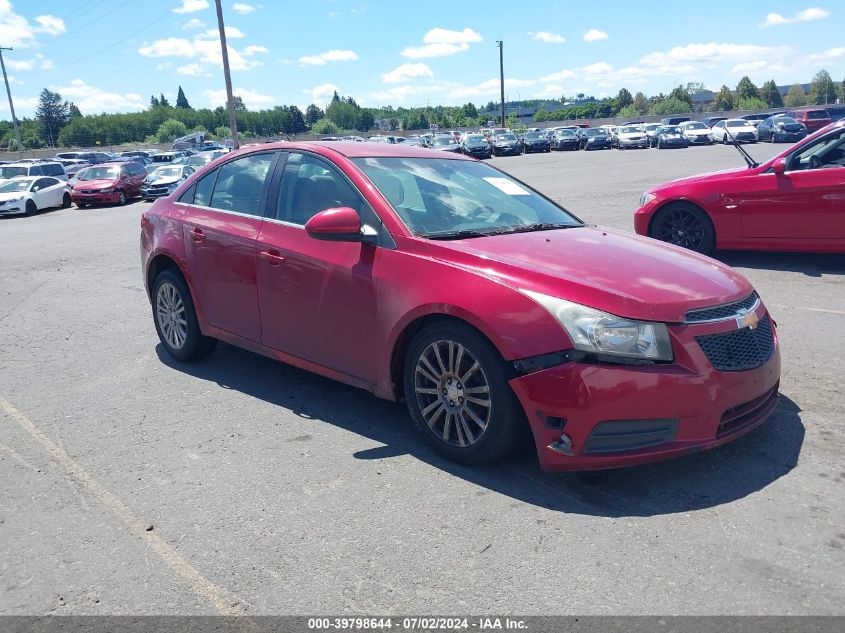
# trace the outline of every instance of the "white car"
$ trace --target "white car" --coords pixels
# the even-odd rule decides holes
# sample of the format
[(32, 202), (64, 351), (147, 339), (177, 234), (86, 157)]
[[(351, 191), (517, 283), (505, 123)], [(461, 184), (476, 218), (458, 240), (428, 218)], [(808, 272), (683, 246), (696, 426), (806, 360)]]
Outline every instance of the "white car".
[(734, 139), (738, 142), (749, 142), (754, 143), (759, 140), (759, 135), (757, 129), (749, 121), (742, 119), (727, 119), (727, 120), (717, 122), (711, 130), (715, 142), (721, 142), (725, 144), (729, 144), (733, 143)]
[(626, 126), (621, 126), (616, 129), (612, 142), (618, 149), (622, 149), (638, 147), (643, 148), (648, 148), (649, 140), (647, 135), (641, 125), (630, 125)]
[(678, 127), (684, 137), (690, 145), (712, 144), (714, 141), (712, 130), (703, 123), (699, 121), (687, 121), (679, 124)]
[(648, 139), (650, 146), (654, 144), (654, 139), (655, 131), (662, 125), (659, 123), (648, 123), (641, 126), (646, 135)]
[(39, 160), (32, 162), (25, 162), (9, 163), (0, 165), (0, 179), (6, 179), (27, 176), (50, 176), (66, 182), (67, 176), (64, 166), (57, 162), (43, 161)]
[(66, 182), (54, 177), (15, 177), (0, 182), (0, 214), (22, 214), (31, 215), (40, 210), (55, 207), (67, 208), (71, 206), (71, 194)]

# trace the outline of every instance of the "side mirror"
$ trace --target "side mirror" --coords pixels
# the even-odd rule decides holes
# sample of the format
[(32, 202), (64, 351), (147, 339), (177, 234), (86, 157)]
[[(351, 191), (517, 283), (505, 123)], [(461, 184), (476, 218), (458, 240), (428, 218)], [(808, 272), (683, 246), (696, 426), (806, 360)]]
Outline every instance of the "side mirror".
[(358, 213), (350, 207), (339, 207), (324, 210), (311, 217), (305, 224), (305, 230), (311, 238), (328, 241), (359, 242), (376, 244), (377, 236), (374, 230), (366, 226), (362, 226)]
[(786, 158), (779, 158), (773, 162), (771, 166), (772, 170), (775, 174), (780, 175), (784, 174), (786, 170)]

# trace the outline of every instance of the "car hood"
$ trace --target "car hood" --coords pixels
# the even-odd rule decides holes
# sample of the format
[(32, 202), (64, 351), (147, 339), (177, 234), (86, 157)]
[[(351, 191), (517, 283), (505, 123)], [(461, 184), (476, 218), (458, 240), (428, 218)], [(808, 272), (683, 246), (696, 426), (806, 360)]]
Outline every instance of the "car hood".
[(20, 192), (12, 192), (0, 193), (0, 201), (6, 202), (11, 199), (22, 198), (26, 196), (28, 192), (24, 192), (18, 191)]
[(621, 132), (617, 134), (618, 138), (624, 139), (635, 138), (639, 138), (645, 136), (645, 132), (627, 132), (621, 133)]
[(98, 180), (91, 180), (77, 181), (75, 187), (88, 190), (88, 189), (93, 190), (115, 187), (116, 182), (115, 180), (107, 179), (100, 179)]
[(708, 136), (711, 134), (711, 130), (707, 129), (686, 129), (683, 134), (694, 136)]
[(143, 185), (164, 185), (177, 184), (180, 180), (180, 178), (166, 177), (159, 177), (155, 178), (147, 177), (144, 181)]
[(717, 261), (697, 253), (618, 230), (588, 225), (580, 228), (500, 235), (462, 240), (430, 242), (430, 253), (434, 258), (476, 271), (514, 287), (543, 293), (572, 301), (627, 318), (667, 322), (682, 322), (687, 311), (736, 301), (751, 294), (752, 286), (740, 273)]
[[(750, 169), (746, 167), (742, 168), (738, 167), (733, 169), (715, 171), (682, 178), (666, 182), (659, 185), (648, 190), (648, 193), (657, 193), (666, 189), (673, 189), (679, 185), (693, 184), (704, 181), (713, 182), (717, 182), (723, 180), (730, 180), (750, 174)], [(741, 161), (741, 157), (737, 154), (737, 159)]]

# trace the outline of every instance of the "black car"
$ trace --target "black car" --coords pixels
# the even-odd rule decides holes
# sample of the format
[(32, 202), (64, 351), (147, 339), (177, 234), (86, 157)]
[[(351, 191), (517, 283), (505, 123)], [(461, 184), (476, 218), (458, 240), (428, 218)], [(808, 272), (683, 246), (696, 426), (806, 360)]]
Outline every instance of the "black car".
[(522, 151), (520, 142), (514, 134), (505, 132), (498, 134), (492, 137), (491, 143), (493, 148), (493, 153), (495, 156), (506, 155), (521, 155)]
[(588, 128), (582, 129), (578, 135), (579, 144), (579, 148), (586, 150), (605, 149), (611, 149), (611, 138), (603, 128)]
[(787, 113), (784, 111), (777, 111), (779, 112), (758, 113), (743, 115), (737, 118), (740, 118), (746, 120), (756, 127), (764, 120), (770, 117), (785, 114)]
[(551, 140), (551, 149), (558, 150), (578, 150), (580, 146), (579, 141), (579, 137), (573, 129), (558, 129), (554, 134)]
[(477, 158), (491, 158), (493, 151), (492, 146), (482, 134), (466, 134), (460, 144), (461, 151), (463, 154)]
[(653, 145), (659, 149), (676, 148), (685, 148), (690, 145), (679, 128), (675, 126), (661, 126), (655, 130), (654, 136), (652, 141)]
[(804, 138), (808, 133), (806, 127), (790, 116), (782, 115), (777, 115), (768, 118), (760, 122), (757, 128), (760, 141), (768, 140), (773, 143), (778, 142), (795, 142)]
[(700, 121), (709, 128), (712, 128), (717, 122), (727, 120), (727, 117), (720, 117), (706, 117)]
[(452, 135), (436, 135), (432, 142), (431, 148), (435, 150), (456, 153), (460, 152), (460, 146)]
[(543, 152), (551, 152), (551, 145), (549, 140), (546, 135), (541, 132), (533, 132), (526, 132), (522, 139), (523, 149), (524, 153)]
[(664, 118), (660, 121), (661, 125), (668, 126), (674, 126), (679, 124), (683, 122), (690, 121), (690, 117), (686, 116), (676, 116), (672, 117), (668, 117)]

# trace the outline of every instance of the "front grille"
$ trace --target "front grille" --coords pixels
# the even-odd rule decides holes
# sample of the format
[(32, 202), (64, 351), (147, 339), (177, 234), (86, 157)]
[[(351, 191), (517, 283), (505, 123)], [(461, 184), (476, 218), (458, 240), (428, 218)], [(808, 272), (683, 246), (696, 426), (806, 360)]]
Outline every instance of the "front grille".
[(725, 411), (722, 416), (717, 431), (717, 437), (725, 435), (743, 427), (753, 424), (768, 416), (774, 409), (778, 400), (778, 383), (774, 387), (759, 397)]
[(695, 310), (687, 312), (685, 316), (685, 323), (698, 323), (726, 319), (734, 317), (740, 311), (746, 311), (751, 309), (755, 304), (759, 298), (756, 292), (751, 292), (753, 293), (743, 300), (724, 305), (708, 308)]
[(710, 363), (716, 370), (729, 372), (750, 370), (762, 366), (770, 359), (774, 351), (774, 336), (770, 319), (767, 313), (759, 322), (756, 328), (752, 330), (747, 328), (729, 332), (695, 337), (699, 345)]

